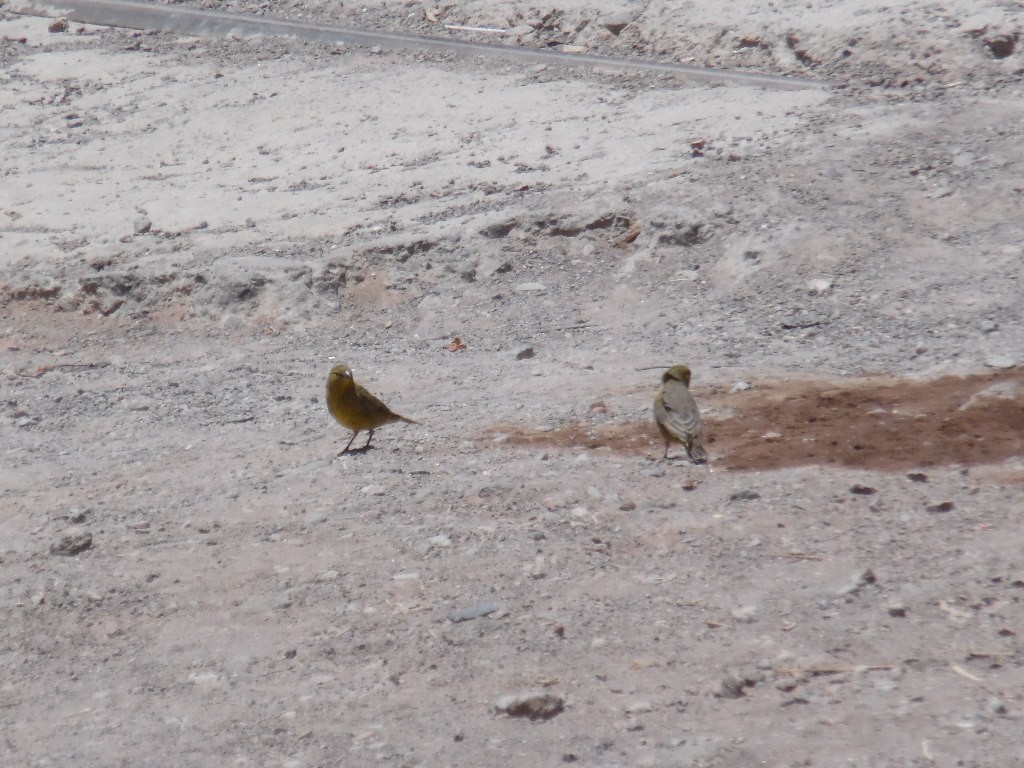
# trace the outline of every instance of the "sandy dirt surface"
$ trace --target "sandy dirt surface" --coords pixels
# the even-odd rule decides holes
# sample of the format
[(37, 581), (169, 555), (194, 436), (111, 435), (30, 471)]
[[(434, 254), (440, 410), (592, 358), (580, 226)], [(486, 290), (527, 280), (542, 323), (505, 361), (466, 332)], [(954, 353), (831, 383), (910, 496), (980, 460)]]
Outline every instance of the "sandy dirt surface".
[[(372, 28), (454, 35), (445, 25), (494, 27), (501, 42), (736, 67), (830, 81), (832, 87), (791, 90), (695, 85), (680, 79), (272, 40), (212, 40), (82, 26), (0, 12), (0, 764), (14, 766), (839, 766), (1024, 766), (1024, 97), (1020, 2), (878, 3), (572, 3), (541, 10), (515, 3), (294, 3), (273, 13)], [(688, 363), (706, 425), (709, 465), (690, 466), (677, 448), (666, 462), (650, 413), (662, 366)], [(396, 410), (422, 423), (382, 427), (368, 452), (337, 456), (349, 435), (329, 418), (322, 396), (327, 370), (341, 361)], [(270, 4), (208, 4), (258, 14)]]

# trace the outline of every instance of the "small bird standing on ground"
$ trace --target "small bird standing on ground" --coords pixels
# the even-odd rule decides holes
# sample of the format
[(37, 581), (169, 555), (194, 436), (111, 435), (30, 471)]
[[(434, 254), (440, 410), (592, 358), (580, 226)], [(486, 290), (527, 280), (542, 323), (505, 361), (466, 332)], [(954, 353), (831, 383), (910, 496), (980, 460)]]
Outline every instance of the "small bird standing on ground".
[(688, 388), (691, 375), (690, 369), (684, 365), (677, 365), (668, 369), (662, 376), (663, 387), (654, 400), (654, 415), (659, 430), (665, 441), (665, 452), (662, 458), (667, 458), (670, 444), (673, 440), (682, 443), (694, 464), (701, 464), (707, 461), (707, 456), (701, 442), (702, 423), (697, 405)]
[(362, 431), (368, 430), (369, 434), (366, 444), (358, 450), (362, 451), (368, 449), (375, 430), (384, 425), (398, 421), (414, 424), (418, 422), (393, 412), (382, 401), (355, 382), (350, 368), (345, 365), (339, 365), (332, 368), (329, 374), (326, 387), (326, 401), (331, 415), (343, 426), (353, 431), (352, 437), (340, 455), (348, 452), (357, 435)]

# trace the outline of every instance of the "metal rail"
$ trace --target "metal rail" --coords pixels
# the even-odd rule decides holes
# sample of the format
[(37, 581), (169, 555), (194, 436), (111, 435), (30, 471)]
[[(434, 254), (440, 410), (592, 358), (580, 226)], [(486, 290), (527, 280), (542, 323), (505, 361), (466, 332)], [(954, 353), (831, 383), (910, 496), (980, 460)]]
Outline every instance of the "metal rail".
[(671, 74), (696, 82), (743, 85), (786, 90), (829, 87), (829, 83), (811, 79), (708, 68), (669, 62), (507, 46), (498, 44), (398, 33), (358, 30), (270, 17), (260, 17), (174, 5), (126, 0), (11, 0), (7, 6), (11, 11), (25, 15), (66, 18), (78, 23), (210, 37), (238, 36), (245, 37), (265, 36), (286, 37), (307, 41), (483, 56), (570, 67), (593, 67), (621, 71)]

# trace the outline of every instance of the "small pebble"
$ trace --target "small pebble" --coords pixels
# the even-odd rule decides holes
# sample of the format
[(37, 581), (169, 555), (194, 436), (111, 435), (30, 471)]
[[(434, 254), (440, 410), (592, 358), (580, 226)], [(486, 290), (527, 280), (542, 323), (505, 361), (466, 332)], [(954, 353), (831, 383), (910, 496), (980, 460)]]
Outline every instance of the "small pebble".
[(495, 712), (513, 717), (524, 717), (534, 720), (544, 720), (552, 718), (562, 712), (565, 706), (565, 700), (561, 697), (551, 693), (541, 692), (528, 692), (524, 693), (506, 695), (497, 700), (494, 705)]
[(1012, 55), (1015, 49), (1019, 38), (1017, 34), (999, 34), (983, 38), (983, 42), (995, 59), (1002, 59)]
[(740, 623), (751, 623), (756, 619), (757, 607), (748, 605), (746, 606), (742, 606), (732, 609), (730, 612), (734, 620)]
[(744, 696), (744, 688), (747, 682), (736, 674), (732, 672), (727, 672), (723, 677), (721, 682), (719, 694), (720, 698), (733, 699), (737, 699)]
[(631, 715), (645, 714), (653, 711), (653, 707), (651, 703), (647, 701), (636, 701), (627, 706), (625, 710), (626, 714)]
[(76, 528), (69, 528), (59, 539), (51, 545), (50, 550), (51, 554), (63, 556), (74, 556), (91, 548), (93, 543), (92, 537), (91, 533), (85, 530)]
[(850, 493), (857, 495), (873, 495), (877, 493), (876, 489), (872, 487), (859, 484), (855, 484), (850, 489)]
[(991, 697), (988, 702), (989, 710), (993, 713), (999, 715), (1003, 715), (1007, 714), (1007, 708), (1005, 702), (1001, 699), (997, 697)]
[(730, 494), (730, 501), (753, 501), (761, 498), (760, 494), (752, 490), (749, 489), (740, 491)]
[(460, 609), (452, 611), (449, 615), (450, 620), (454, 623), (458, 623), (486, 616), (498, 610), (497, 604), (489, 601), (485, 601)]
[(871, 569), (865, 569), (853, 579), (849, 585), (837, 591), (838, 596), (853, 595), (860, 591), (863, 587), (877, 583), (877, 578)]
[(619, 35), (625, 27), (629, 25), (633, 19), (633, 14), (626, 12), (619, 12), (610, 14), (602, 18), (601, 25), (615, 36)]
[(88, 510), (78, 509), (80, 508), (73, 508), (69, 514), (69, 522), (76, 524), (79, 524), (84, 522), (88, 514)]
[(893, 617), (900, 618), (904, 618), (907, 613), (906, 607), (901, 603), (891, 603), (887, 609), (888, 614)]

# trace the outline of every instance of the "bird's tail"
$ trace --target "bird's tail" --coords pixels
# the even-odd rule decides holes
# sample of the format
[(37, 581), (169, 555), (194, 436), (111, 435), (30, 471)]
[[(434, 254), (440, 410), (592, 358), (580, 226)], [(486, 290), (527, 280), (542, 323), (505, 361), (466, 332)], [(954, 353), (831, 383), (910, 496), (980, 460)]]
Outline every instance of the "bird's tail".
[(398, 414), (394, 414), (398, 420), (411, 424), (421, 424), (418, 421), (402, 416)]

